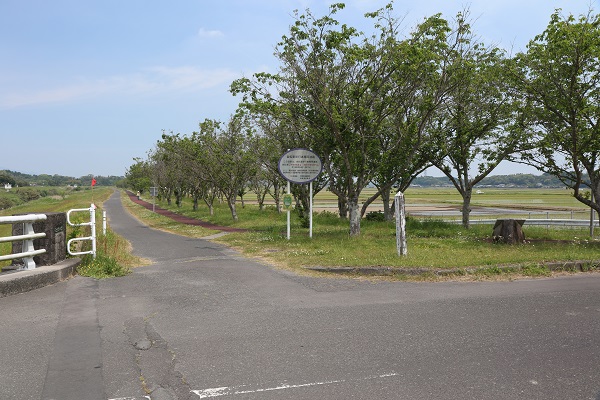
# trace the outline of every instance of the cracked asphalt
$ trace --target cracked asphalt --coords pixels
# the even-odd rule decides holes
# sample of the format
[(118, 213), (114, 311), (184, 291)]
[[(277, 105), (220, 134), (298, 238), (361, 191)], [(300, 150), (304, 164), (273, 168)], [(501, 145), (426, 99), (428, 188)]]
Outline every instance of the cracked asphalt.
[(186, 238), (150, 229), (125, 212), (116, 193), (105, 204), (111, 228), (131, 241), (134, 253), (154, 261), (150, 266), (140, 267), (126, 277), (99, 281), (81, 277), (23, 294), (0, 298), (0, 399), (108, 400), (251, 399), (573, 399), (600, 400), (600, 274), (580, 274), (567, 277), (506, 282), (456, 282), (434, 283), (372, 282), (339, 278), (320, 279), (294, 275), (247, 259), (232, 250), (206, 240)]

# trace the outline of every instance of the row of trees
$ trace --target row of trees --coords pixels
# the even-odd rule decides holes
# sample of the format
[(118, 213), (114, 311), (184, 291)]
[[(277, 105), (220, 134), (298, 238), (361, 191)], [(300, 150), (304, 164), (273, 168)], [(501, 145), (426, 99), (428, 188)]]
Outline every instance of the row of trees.
[[(394, 17), (392, 4), (365, 16), (374, 21), (374, 33), (369, 36), (334, 19), (345, 4), (333, 4), (328, 15), (318, 18), (309, 11), (295, 14), (295, 21), (274, 52), (281, 64), (277, 74), (261, 73), (232, 82), (231, 92), (242, 97), (239, 109), (226, 125), (209, 119), (200, 124), (200, 130), (188, 136), (165, 133), (146, 161), (139, 160), (128, 170), (128, 180), (140, 175), (178, 201), (185, 195), (204, 200), (210, 208), (217, 195), (226, 198), (235, 220), (235, 199), (250, 187), (260, 199), (270, 192), (278, 204), (282, 182), (277, 170), (277, 159), (287, 149), (299, 147), (314, 149), (323, 159), (324, 173), (316, 183), (315, 193), (326, 185), (338, 198), (340, 215), (349, 219), (350, 235), (359, 235), (361, 218), (370, 203), (381, 196), (388, 217), (392, 190), (404, 191), (419, 174), (431, 165), (441, 169), (463, 197), (463, 225), (468, 228), (472, 190), (505, 159), (529, 164), (560, 179), (579, 201), (600, 212), (600, 137), (598, 133), (600, 60), (600, 17), (590, 11), (587, 15), (562, 17), (556, 11), (545, 31), (530, 41), (526, 52), (510, 56), (498, 47), (485, 45), (473, 34), (466, 11), (459, 13), (451, 23), (438, 14), (425, 19), (402, 39), (400, 21)], [(309, 202), (305, 187), (297, 185), (295, 194), (300, 209)], [(358, 199), (364, 188), (372, 184), (379, 190), (362, 205)]]
[[(194, 132), (188, 136), (164, 132), (161, 139), (149, 154), (147, 160), (135, 159), (135, 164), (130, 167), (126, 175), (129, 185), (136, 190), (145, 191), (150, 185), (158, 188), (159, 196), (171, 204), (174, 198), (177, 207), (181, 205), (183, 196), (190, 196), (193, 201), (193, 208), (197, 209), (200, 201), (204, 202), (212, 216), (214, 209), (214, 202), (223, 200), (227, 202), (234, 220), (238, 220), (236, 206), (238, 197), (243, 200), (248, 189), (255, 194), (260, 208), (262, 209), (267, 195), (273, 196), (280, 211), (284, 185), (278, 170), (278, 155), (279, 147), (265, 137), (252, 134), (252, 128), (246, 119), (233, 117), (227, 125), (217, 121), (208, 119), (201, 123), (199, 132)], [(302, 194), (296, 190), (299, 200)]]

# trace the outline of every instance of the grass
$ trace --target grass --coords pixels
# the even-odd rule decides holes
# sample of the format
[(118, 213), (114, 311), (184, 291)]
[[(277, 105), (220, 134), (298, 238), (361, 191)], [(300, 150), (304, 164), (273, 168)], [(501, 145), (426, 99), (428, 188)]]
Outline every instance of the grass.
[[(259, 232), (244, 234), (231, 234), (219, 239), (219, 241), (238, 248), (243, 248), (247, 254), (264, 256), (294, 268), (310, 266), (343, 266), (352, 267), (363, 266), (403, 268), (465, 268), (531, 262), (569, 261), (600, 258), (600, 241), (571, 241), (567, 243), (539, 239), (522, 245), (512, 246), (495, 244), (488, 240), (491, 232), (485, 232), (485, 226), (479, 226), (468, 231), (458, 226), (448, 224), (448, 229), (440, 229), (440, 222), (434, 220), (431, 234), (423, 234), (428, 228), (430, 221), (416, 221), (407, 226), (408, 238), (408, 255), (404, 257), (397, 257), (394, 228), (387, 224), (379, 223), (380, 227), (363, 226), (361, 237), (349, 237), (345, 229), (330, 229), (328, 233), (316, 228), (312, 240), (304, 234), (293, 235), (289, 241), (284, 237), (274, 232)], [(538, 230), (528, 233), (532, 236), (546, 235)], [(411, 225), (417, 227), (411, 232)]]
[(81, 264), (78, 268), (78, 273), (83, 276), (93, 277), (94, 278), (99, 279), (124, 276), (130, 273), (130, 269), (118, 263), (116, 259), (100, 253), (94, 258), (90, 255), (84, 256)]
[(100, 234), (97, 238), (97, 242), (96, 257), (94, 258), (90, 255), (83, 256), (81, 264), (78, 269), (78, 273), (83, 276), (93, 277), (99, 279), (113, 277), (125, 276), (130, 273), (132, 268), (136, 266), (147, 265), (148, 261), (142, 259), (131, 254), (131, 246), (129, 242), (109, 229), (107, 229), (106, 234)]
[[(291, 239), (286, 239), (286, 214), (277, 212), (271, 204), (262, 211), (246, 197), (247, 203), (245, 207), (238, 203), (239, 220), (235, 223), (226, 204), (217, 204), (213, 216), (203, 206), (194, 212), (189, 199), (185, 199), (181, 208), (158, 202), (158, 206), (189, 216), (220, 225), (249, 229), (243, 233), (232, 233), (214, 240), (240, 250), (246, 255), (295, 272), (306, 273), (306, 268), (319, 267), (331, 268), (336, 267), (361, 268), (361, 277), (370, 269), (376, 274), (385, 267), (389, 279), (429, 280), (450, 279), (508, 279), (525, 276), (547, 276), (554, 273), (547, 267), (547, 263), (564, 263), (584, 260), (584, 270), (597, 271), (600, 258), (600, 239), (590, 237), (587, 229), (549, 229), (545, 227), (523, 227), (528, 243), (512, 246), (491, 243), (492, 226), (486, 225), (474, 225), (468, 230), (441, 220), (409, 218), (407, 223), (408, 243), (408, 256), (398, 257), (396, 250), (394, 223), (362, 220), (360, 237), (349, 237), (348, 222), (337, 217), (334, 198), (329, 192), (317, 195), (315, 206), (320, 203), (322, 211), (314, 213), (313, 237), (309, 239), (308, 230), (302, 227), (297, 215), (292, 212)], [(79, 273), (98, 278), (125, 275), (132, 267), (145, 264), (144, 260), (131, 256), (128, 242), (108, 229), (107, 235), (98, 237), (96, 260), (85, 256)], [(541, 201), (545, 206), (565, 210), (582, 209), (566, 191), (534, 189), (511, 192), (485, 190), (485, 197), (477, 198), (478, 202), (494, 207), (516, 204), (536, 204)], [(46, 197), (0, 212), (0, 215), (33, 212), (67, 211), (74, 208), (87, 208), (92, 201), (90, 189), (58, 196)], [(154, 228), (196, 238), (212, 235), (217, 231), (197, 226), (182, 225), (133, 203), (122, 193), (123, 205), (137, 218)], [(444, 189), (411, 189), (407, 194), (407, 203), (449, 204), (457, 201), (455, 192)], [(101, 204), (113, 193), (113, 188), (96, 188), (93, 194), (95, 204)], [(0, 225), (0, 236), (10, 236), (10, 225)], [(86, 233), (69, 227), (68, 237), (81, 236)], [(10, 253), (10, 243), (0, 245), (1, 254)]]
[[(470, 230), (439, 220), (409, 218), (407, 229), (408, 237), (408, 255), (403, 257), (396, 255), (395, 224), (387, 222), (362, 221), (360, 237), (348, 237), (348, 221), (340, 220), (333, 212), (327, 211), (314, 214), (313, 238), (309, 238), (307, 229), (301, 228), (299, 220), (293, 212), (291, 240), (286, 239), (286, 214), (278, 214), (271, 206), (261, 212), (256, 205), (247, 204), (245, 208), (238, 207), (239, 221), (234, 223), (226, 205), (217, 205), (212, 216), (204, 208), (193, 212), (190, 201), (185, 200), (181, 208), (160, 203), (158, 205), (176, 212), (218, 224), (250, 229), (245, 233), (232, 233), (214, 240), (243, 251), (245, 255), (261, 259), (268, 263), (296, 271), (303, 271), (311, 267), (335, 267), (389, 269), (396, 279), (438, 279), (444, 270), (453, 269), (454, 278), (467, 275), (471, 278), (482, 279), (492, 276), (546, 276), (552, 272), (545, 265), (550, 263), (586, 260), (590, 270), (596, 270), (600, 254), (600, 240), (589, 238), (589, 231), (585, 229), (549, 229), (545, 227), (524, 227), (527, 243), (513, 246), (491, 243), (492, 226), (487, 225), (473, 225)], [(498, 200), (502, 203), (508, 198), (517, 205), (523, 197), (542, 198), (552, 207), (568, 209), (576, 207), (567, 191), (539, 190), (523, 190), (521, 195), (499, 192)], [(128, 208), (141, 219), (145, 221), (148, 211), (136, 205)], [(436, 203), (444, 201), (446, 194), (434, 192), (428, 200)], [(422, 272), (418, 278), (411, 277), (410, 271), (418, 269)], [(413, 194), (417, 200), (430, 190), (423, 190)], [(323, 196), (314, 201), (322, 204), (330, 200)], [(485, 199), (494, 207), (498, 206), (491, 196)], [(197, 238), (215, 232), (199, 232)], [(162, 222), (164, 230), (171, 230), (167, 226), (170, 222)]]
[[(78, 274), (100, 279), (109, 277), (126, 275), (133, 267), (147, 264), (146, 260), (131, 255), (131, 247), (125, 239), (117, 235), (108, 228), (105, 236), (102, 234), (101, 223), (101, 204), (112, 195), (114, 188), (98, 187), (92, 193), (91, 189), (76, 191), (67, 191), (61, 196), (43, 197), (9, 209), (0, 211), (0, 215), (9, 215), (23, 213), (66, 212), (71, 209), (88, 208), (92, 202), (98, 206), (96, 212), (97, 234), (97, 252), (95, 260), (91, 255), (82, 256), (82, 262), (78, 269)], [(89, 227), (73, 227), (67, 224), (67, 240), (74, 237), (90, 236)], [(77, 223), (87, 221), (89, 217), (83, 213), (71, 213), (71, 221)], [(10, 236), (12, 228), (10, 224), (0, 224), (0, 236)], [(1, 243), (0, 248), (0, 254), (10, 254), (12, 243)], [(80, 251), (90, 250), (90, 242), (82, 242), (84, 247)], [(0, 266), (10, 265), (11, 261), (4, 261)]]
[(128, 195), (123, 191), (121, 191), (121, 198), (123, 206), (136, 218), (152, 228), (189, 237), (198, 238), (205, 237), (214, 234), (214, 230), (209, 229), (198, 226), (194, 226), (177, 223), (171, 219), (156, 213), (130, 201)]
[[(497, 206), (504, 204), (514, 204), (515, 200), (522, 204), (537, 205), (541, 204), (563, 208), (568, 207), (581, 208), (586, 208), (572, 196), (572, 191), (564, 189), (545, 188), (541, 189), (515, 188), (484, 188), (480, 194), (473, 193), (472, 204), (481, 205), (491, 204)], [(420, 202), (462, 202), (462, 198), (454, 188), (410, 188), (405, 193), (407, 201)]]

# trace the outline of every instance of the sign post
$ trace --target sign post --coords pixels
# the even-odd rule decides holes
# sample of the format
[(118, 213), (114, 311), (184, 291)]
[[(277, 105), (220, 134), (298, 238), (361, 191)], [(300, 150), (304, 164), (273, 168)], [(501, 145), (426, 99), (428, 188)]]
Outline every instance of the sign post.
[[(590, 207), (590, 237), (593, 238), (594, 236), (595, 213), (595, 211), (594, 209)], [(593, 204), (594, 200), (594, 193), (592, 189), (591, 190), (591, 201)]]
[[(310, 195), (309, 237), (312, 237), (312, 183), (319, 175), (322, 171), (322, 162), (316, 153), (308, 149), (299, 148), (290, 150), (283, 154), (279, 161), (278, 167), (281, 174), (288, 182), (288, 196), (290, 193), (290, 183), (303, 184), (310, 183)], [(288, 209), (287, 221), (288, 237), (290, 240), (290, 210)], [(285, 205), (285, 197), (284, 199), (284, 207)]]
[(407, 255), (406, 227), (405, 210), (405, 201), (403, 193), (399, 191), (395, 196), (395, 207), (396, 227), (396, 231), (397, 251), (399, 256), (403, 256)]
[(312, 238), (313, 224), (313, 200), (312, 202), (313, 194), (313, 184), (312, 180), (309, 184), (309, 196), (310, 200), (309, 213), (309, 237)]
[(287, 185), (287, 192), (283, 197), (283, 207), (287, 212), (287, 238), (289, 241), (290, 237), (290, 212), (292, 208), (293, 198), (293, 197), (290, 193), (290, 184), (288, 180)]
[(287, 212), (287, 236), (286, 236), (289, 241), (290, 237), (290, 216), (292, 205), (292, 196), (290, 192), (290, 183), (288, 180), (287, 185), (287, 192), (285, 196), (284, 197), (284, 207), (286, 208)]

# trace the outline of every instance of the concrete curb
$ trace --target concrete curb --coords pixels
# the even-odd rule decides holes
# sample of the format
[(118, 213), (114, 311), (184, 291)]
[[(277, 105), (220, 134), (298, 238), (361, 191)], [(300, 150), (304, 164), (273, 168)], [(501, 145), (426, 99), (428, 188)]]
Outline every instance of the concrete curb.
[(77, 258), (70, 258), (53, 265), (37, 267), (33, 270), (11, 272), (0, 275), (0, 298), (15, 294), (26, 292), (59, 282), (70, 278), (75, 275), (77, 266), (81, 263), (81, 259)]
[[(458, 275), (471, 274), (479, 270), (483, 270), (487, 268), (492, 268), (492, 266), (473, 268), (450, 268), (446, 269), (408, 268), (376, 267), (320, 267), (304, 267), (305, 269), (320, 272), (339, 274), (355, 274), (369, 276), (390, 276), (399, 274), (413, 276), (427, 274), (439, 276)], [(539, 264), (539, 266), (546, 267), (549, 271), (556, 272), (583, 272), (600, 271), (600, 260), (580, 260), (578, 261), (573, 261), (546, 263)], [(499, 266), (498, 269), (503, 270), (510, 270), (514, 269), (518, 270), (524, 266), (516, 265), (514, 266)]]

